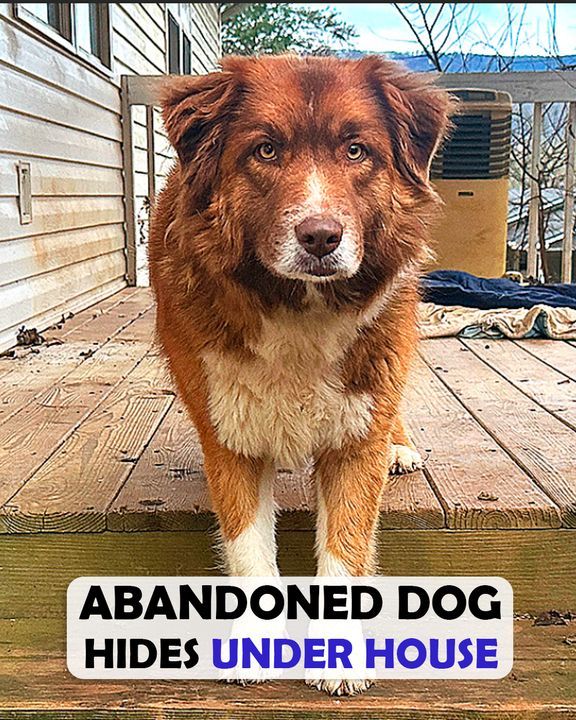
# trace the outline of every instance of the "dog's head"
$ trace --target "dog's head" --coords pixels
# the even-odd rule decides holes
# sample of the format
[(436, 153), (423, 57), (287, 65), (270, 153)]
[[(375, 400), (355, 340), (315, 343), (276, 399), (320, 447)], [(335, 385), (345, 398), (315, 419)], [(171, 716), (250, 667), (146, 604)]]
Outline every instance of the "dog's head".
[(449, 95), (396, 65), (375, 56), (355, 61), (324, 57), (304, 58), (289, 56), (250, 58), (229, 57), (222, 62), (222, 72), (169, 81), (164, 98), (164, 119), (168, 136), (178, 153), (185, 190), (183, 195), (190, 212), (203, 214), (220, 227), (221, 245), (208, 251), (227, 268), (251, 255), (266, 273), (289, 280), (328, 284), (388, 277), (421, 255), (427, 209), (436, 199), (427, 179), (430, 160), (448, 128), (451, 103)]

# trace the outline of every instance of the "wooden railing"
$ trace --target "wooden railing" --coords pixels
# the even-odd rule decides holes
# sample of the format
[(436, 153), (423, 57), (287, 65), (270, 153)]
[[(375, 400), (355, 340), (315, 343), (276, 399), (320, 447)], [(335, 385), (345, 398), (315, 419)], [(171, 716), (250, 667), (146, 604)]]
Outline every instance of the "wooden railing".
[[(450, 73), (437, 76), (437, 82), (447, 89), (466, 88), (480, 88), (510, 92), (514, 104), (526, 103), (532, 105), (532, 119), (533, 127), (529, 176), (530, 180), (528, 227), (527, 269), (529, 276), (538, 277), (540, 272), (538, 251), (540, 214), (540, 192), (538, 180), (541, 168), (541, 150), (543, 105), (549, 103), (564, 103), (568, 105), (566, 129), (567, 159), (564, 182), (564, 205), (561, 277), (563, 282), (572, 282), (576, 137), (576, 71), (548, 71), (544, 72), (462, 73)], [(125, 175), (128, 272), (128, 283), (136, 284), (136, 228), (134, 194), (133, 142), (131, 116), (131, 108), (136, 105), (147, 106), (146, 125), (148, 143), (148, 197), (153, 200), (156, 190), (156, 177), (154, 171), (154, 114), (151, 109), (157, 104), (158, 91), (163, 82), (163, 76), (123, 76), (122, 81), (123, 139)]]

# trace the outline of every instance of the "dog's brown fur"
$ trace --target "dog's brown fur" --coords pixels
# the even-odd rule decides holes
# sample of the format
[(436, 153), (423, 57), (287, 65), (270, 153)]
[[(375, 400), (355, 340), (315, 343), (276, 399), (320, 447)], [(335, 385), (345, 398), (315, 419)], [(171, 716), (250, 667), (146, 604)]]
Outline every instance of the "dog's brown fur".
[[(320, 379), (336, 377), (344, 402), (369, 397), (370, 419), (363, 431), (342, 433), (337, 442), (325, 441), (314, 448), (315, 471), (327, 521), (319, 552), (328, 553), (350, 574), (363, 574), (373, 569), (373, 536), (382, 489), (388, 471), (390, 443), (409, 444), (397, 410), (415, 346), (418, 268), (426, 253), (426, 228), (437, 200), (427, 178), (430, 158), (447, 130), (451, 103), (450, 97), (421, 78), (375, 56), (356, 61), (282, 56), (263, 58), (226, 58), (219, 73), (168, 80), (163, 100), (165, 127), (179, 157), (154, 210), (150, 242), (150, 270), (158, 307), (158, 334), (179, 390), (201, 437), (210, 492), (224, 539), (234, 543), (255, 521), (265, 465), (277, 458), (241, 452), (224, 439), (215, 416), (215, 392), (210, 376), (212, 357), (241, 370), (262, 362), (262, 342), (280, 320), (295, 329), (317, 322), (317, 347), (295, 348), (278, 344), (281, 379), (288, 383), (291, 373), (313, 373), (313, 362), (301, 358), (314, 351), (324, 363), (322, 329), (348, 323), (353, 328), (336, 360), (327, 360)], [(282, 261), (291, 208), (303, 202), (311, 173), (320, 174), (329, 211), (333, 206), (357, 233), (354, 248), (360, 264), (353, 274), (313, 284), (274, 271)], [(254, 158), (255, 147), (270, 140), (279, 151), (275, 162), (261, 162)], [(349, 142), (360, 142), (370, 150), (362, 162), (349, 162), (345, 154)]]

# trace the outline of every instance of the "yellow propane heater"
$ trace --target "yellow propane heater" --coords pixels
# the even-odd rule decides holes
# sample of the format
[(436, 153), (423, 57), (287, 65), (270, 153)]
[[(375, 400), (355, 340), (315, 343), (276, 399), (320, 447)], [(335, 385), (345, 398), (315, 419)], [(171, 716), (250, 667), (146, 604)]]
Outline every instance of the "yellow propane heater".
[(451, 136), (434, 158), (430, 173), (433, 184), (444, 203), (442, 217), (432, 229), (436, 259), (432, 269), (462, 270), (483, 277), (500, 277), (506, 270), (506, 249), (512, 106), (510, 95), (505, 92), (475, 89), (451, 90), (460, 101), (459, 113), (454, 119), (454, 129)]

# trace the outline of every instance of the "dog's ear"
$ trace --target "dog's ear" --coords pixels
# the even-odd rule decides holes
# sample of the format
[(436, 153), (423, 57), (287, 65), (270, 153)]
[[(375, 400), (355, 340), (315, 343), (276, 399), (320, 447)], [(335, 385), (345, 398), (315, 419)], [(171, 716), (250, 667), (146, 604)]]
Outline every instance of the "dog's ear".
[(236, 104), (238, 93), (238, 83), (235, 73), (223, 71), (200, 76), (173, 77), (166, 82), (161, 97), (164, 124), (168, 138), (176, 150), (191, 192), (193, 201), (198, 209), (203, 209), (208, 205), (217, 176), (219, 161), (225, 139), (226, 127)]
[(451, 128), (450, 116), (455, 113), (457, 106), (456, 99), (447, 92), (433, 85), (429, 78), (421, 74), (410, 73), (397, 65), (378, 57), (367, 57), (365, 61), (370, 79), (370, 83), (384, 112), (392, 142), (395, 164), (402, 176), (412, 185), (424, 190), (429, 187), (428, 182), (429, 168), (434, 154)]

